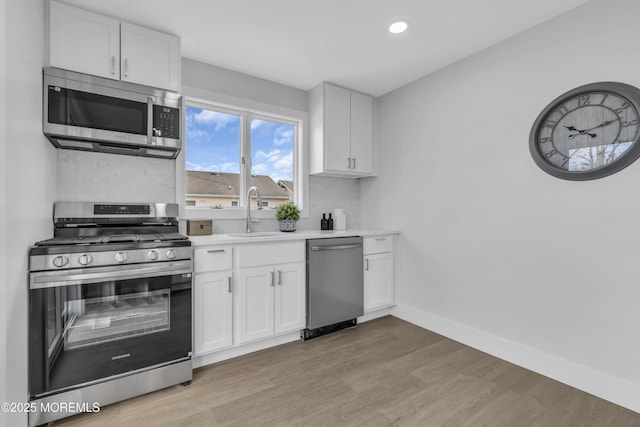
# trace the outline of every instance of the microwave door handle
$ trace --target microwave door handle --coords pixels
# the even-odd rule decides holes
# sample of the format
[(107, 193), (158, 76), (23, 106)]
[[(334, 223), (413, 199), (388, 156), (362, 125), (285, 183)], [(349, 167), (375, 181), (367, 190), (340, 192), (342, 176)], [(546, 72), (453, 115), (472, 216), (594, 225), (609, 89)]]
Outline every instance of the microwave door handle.
[(151, 96), (147, 98), (148, 108), (148, 119), (147, 124), (148, 122), (147, 135), (147, 143), (155, 145), (155, 138), (153, 126), (153, 112), (154, 100)]

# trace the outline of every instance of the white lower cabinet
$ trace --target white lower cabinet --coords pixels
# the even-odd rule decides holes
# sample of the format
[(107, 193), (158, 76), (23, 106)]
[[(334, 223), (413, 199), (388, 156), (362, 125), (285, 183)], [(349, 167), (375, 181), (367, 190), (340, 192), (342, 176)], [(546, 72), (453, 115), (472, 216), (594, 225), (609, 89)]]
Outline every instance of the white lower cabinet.
[(235, 337), (237, 343), (242, 343), (273, 336), (273, 335), (303, 329), (305, 325), (305, 262), (299, 262), (270, 266), (240, 268), (237, 275), (237, 287), (235, 295)]
[(286, 264), (276, 267), (276, 280), (274, 304), (274, 333), (276, 334), (304, 329), (306, 325), (306, 265), (303, 261), (298, 263)]
[(393, 248), (393, 236), (384, 236), (380, 237), (364, 238), (364, 311), (367, 312), (382, 308), (388, 307), (394, 304), (394, 271)]
[(302, 329), (306, 326), (306, 285), (305, 240), (290, 242), (262, 243), (227, 246), (198, 247), (194, 249), (194, 306), (194, 355), (197, 356)]
[(233, 330), (232, 325), (233, 318), (232, 281), (232, 270), (220, 272), (197, 273), (194, 282), (194, 354), (197, 355), (206, 353), (231, 346), (233, 342), (232, 337)]
[(194, 268), (193, 301), (194, 320), (193, 329), (194, 333), (193, 342), (195, 355), (200, 355), (232, 346), (233, 342), (233, 292), (232, 247), (218, 247), (200, 247), (194, 250)]

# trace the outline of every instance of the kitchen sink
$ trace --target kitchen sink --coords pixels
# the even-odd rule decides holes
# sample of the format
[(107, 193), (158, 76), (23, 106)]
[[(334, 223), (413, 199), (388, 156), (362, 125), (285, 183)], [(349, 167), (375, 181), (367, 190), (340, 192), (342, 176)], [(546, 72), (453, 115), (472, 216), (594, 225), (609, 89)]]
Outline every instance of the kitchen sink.
[(252, 232), (248, 233), (244, 232), (246, 233), (237, 233), (229, 234), (229, 236), (234, 237), (267, 237), (280, 235), (283, 233), (279, 232)]

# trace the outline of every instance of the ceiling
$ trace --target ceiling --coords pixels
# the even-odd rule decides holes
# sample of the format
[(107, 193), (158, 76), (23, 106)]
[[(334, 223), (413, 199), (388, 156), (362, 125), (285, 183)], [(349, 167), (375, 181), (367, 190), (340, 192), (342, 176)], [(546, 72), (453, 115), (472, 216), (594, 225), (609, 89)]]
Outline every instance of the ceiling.
[[(182, 56), (298, 88), (308, 90), (323, 80), (377, 96), (384, 94), (589, 1), (585, 0), (179, 0), (63, 0), (68, 3), (126, 21), (179, 35), (182, 41)], [(395, 18), (405, 18), (411, 22), (410, 30), (401, 35), (391, 35), (386, 28)]]

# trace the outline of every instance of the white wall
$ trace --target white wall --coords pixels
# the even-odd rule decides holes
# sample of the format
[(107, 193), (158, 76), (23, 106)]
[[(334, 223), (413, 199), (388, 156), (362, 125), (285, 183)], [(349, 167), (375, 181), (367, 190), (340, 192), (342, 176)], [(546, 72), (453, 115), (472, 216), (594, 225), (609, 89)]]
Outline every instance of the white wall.
[[(52, 236), (51, 212), (52, 204), (56, 197), (56, 171), (55, 150), (42, 134), (42, 66), (44, 31), (44, 2), (40, 0), (6, 1), (3, 23), (6, 40), (3, 58), (6, 66), (2, 92), (7, 106), (3, 115), (6, 126), (5, 159), (1, 165), (6, 181), (6, 211), (2, 223), (6, 228), (6, 257), (6, 276), (2, 282), (5, 303), (0, 329), (6, 341), (6, 380), (2, 386), (6, 388), (5, 400), (12, 402), (24, 402), (28, 400), (27, 374), (28, 249), (35, 241)], [(26, 414), (12, 414), (6, 418), (6, 425), (16, 426), (26, 424)]]
[(634, 409), (640, 412), (640, 309), (640, 271), (637, 267), (640, 254), (640, 199), (638, 195), (640, 161), (611, 177), (589, 182), (572, 182), (556, 179), (542, 172), (529, 156), (528, 141), (531, 124), (545, 105), (563, 92), (583, 84), (607, 80), (624, 82), (640, 87), (640, 57), (638, 53), (640, 2), (629, 0), (596, 0), (378, 99), (380, 177), (363, 181), (361, 188), (362, 226), (402, 229), (400, 240), (398, 314), (446, 334)]
[(194, 88), (230, 95), (236, 97), (292, 109), (300, 111), (308, 111), (307, 93), (305, 91), (256, 77), (186, 58), (182, 59), (182, 84)]

